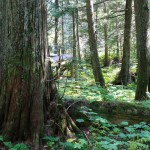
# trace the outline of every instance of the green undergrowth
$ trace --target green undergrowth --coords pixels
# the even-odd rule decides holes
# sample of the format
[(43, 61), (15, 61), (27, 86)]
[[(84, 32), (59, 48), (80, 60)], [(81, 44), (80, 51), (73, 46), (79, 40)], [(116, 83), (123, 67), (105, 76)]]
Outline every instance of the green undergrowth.
[[(140, 104), (146, 108), (150, 108), (150, 100), (145, 100), (147, 101), (142, 101)], [(149, 95), (149, 97), (150, 97), (150, 96)]]
[(57, 80), (57, 82), (58, 90), (61, 96), (65, 99), (69, 99), (82, 100), (82, 99), (87, 100), (90, 102), (95, 101), (104, 101), (102, 100), (111, 101), (115, 101), (113, 100), (122, 101), (126, 101), (131, 102), (134, 100), (135, 94), (135, 87), (136, 89), (135, 83), (132, 83), (127, 86), (119, 85), (114, 85), (110, 84), (115, 78), (119, 70), (119, 67), (113, 65), (113, 66), (105, 68), (103, 68), (103, 73), (106, 83), (107, 88), (105, 89), (99, 86), (95, 85), (95, 81), (94, 81), (92, 72), (90, 67), (84, 66), (82, 70), (81, 68), (79, 71), (79, 80), (77, 81), (76, 82), (74, 78), (64, 78)]
[[(42, 139), (47, 142), (47, 147), (53, 150), (61, 149), (72, 150), (92, 150), (150, 150), (150, 124), (146, 123), (147, 122), (142, 122), (135, 124), (130, 125), (127, 121), (120, 122), (119, 124), (114, 124), (103, 118), (93, 111), (87, 107), (83, 106), (81, 110), (88, 118), (91, 123), (91, 125), (85, 128), (83, 126), (84, 122), (86, 123), (84, 119), (79, 117), (76, 121), (80, 126), (83, 133), (82, 135), (79, 135), (75, 138), (68, 138), (64, 141), (57, 137), (46, 137)], [(118, 73), (120, 69), (117, 65), (113, 65), (109, 67), (102, 69), (103, 73), (106, 83), (106, 89), (99, 86), (95, 85), (91, 69), (91, 66), (83, 65), (83, 68), (79, 70), (79, 80), (64, 78), (57, 81), (58, 90), (61, 96), (65, 100), (76, 100), (74, 101), (83, 100), (87, 100), (88, 102), (99, 101), (118, 101), (129, 102), (135, 104), (135, 103), (146, 108), (150, 108), (150, 100), (145, 101), (141, 102), (136, 102), (134, 101), (136, 85), (132, 83), (127, 86), (119, 85), (113, 85), (111, 84), (114, 80)], [(131, 66), (131, 71), (136, 72), (136, 65)]]
[[(129, 123), (125, 121), (121, 122), (118, 124), (113, 124), (108, 121), (97, 114), (90, 109), (84, 106), (81, 108), (81, 112), (88, 116), (89, 121), (91, 121), (91, 126), (85, 129), (81, 129), (83, 133), (84, 134), (77, 135), (77, 137), (72, 138), (68, 138), (64, 141), (62, 141), (59, 137), (55, 137), (49, 136), (43, 138), (43, 141), (46, 141), (46, 146), (52, 150), (64, 149), (67, 150), (119, 150), (149, 150), (150, 148), (150, 125), (145, 122), (141, 122), (137, 124), (129, 125)], [(82, 124), (84, 121), (84, 119), (80, 118), (76, 120), (77, 122)]]
[[(91, 109), (87, 108), (89, 107), (82, 106), (80, 110), (80, 112), (87, 116), (89, 121), (91, 125), (87, 127), (83, 127), (82, 124), (85, 120), (81, 118), (76, 119), (76, 123), (81, 124), (81, 128), (82, 134), (79, 134), (72, 137), (64, 137), (63, 141), (62, 138), (53, 136), (46, 136), (42, 138), (41, 137), (42, 144), (45, 149), (56, 150), (109, 150), (149, 150), (150, 148), (150, 124), (149, 124), (145, 122), (141, 122), (137, 124), (133, 124), (131, 125), (126, 121), (121, 122), (118, 124), (114, 124), (103, 118)], [(0, 137), (0, 148), (4, 147), (3, 148), (3, 150), (30, 150), (29, 146), (26, 145), (22, 143), (14, 144), (16, 145), (13, 144), (9, 141), (5, 141), (3, 137), (1, 135)]]
[(0, 136), (0, 149), (5, 150), (30, 150), (29, 146), (23, 143), (20, 143), (14, 144), (10, 141), (6, 141), (3, 136)]

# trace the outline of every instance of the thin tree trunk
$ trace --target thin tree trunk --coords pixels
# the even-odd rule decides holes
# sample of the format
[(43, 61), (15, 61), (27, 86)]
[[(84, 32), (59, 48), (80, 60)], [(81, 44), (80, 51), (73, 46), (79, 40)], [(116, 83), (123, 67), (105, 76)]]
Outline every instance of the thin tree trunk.
[(116, 30), (117, 34), (116, 32), (117, 36), (116, 34), (117, 46), (117, 53), (118, 61), (120, 59), (120, 55), (119, 50), (120, 52), (119, 43), (119, 35), (118, 22), (118, 18), (116, 16)]
[[(104, 32), (105, 46), (105, 58), (104, 65), (105, 67), (109, 66), (109, 60), (108, 47), (108, 29), (107, 22), (105, 22), (104, 25)], [(107, 10), (105, 2), (104, 4), (104, 10), (105, 16), (107, 14)]]
[[(77, 8), (76, 15), (76, 29), (77, 43), (77, 48), (78, 56), (78, 60), (81, 61), (81, 56), (80, 49), (81, 51), (80, 47), (80, 43), (79, 32), (79, 12)], [(76, 0), (76, 4), (78, 5), (78, 0)]]
[[(57, 54), (59, 54), (58, 47), (58, 22), (59, 20), (57, 16), (55, 18), (55, 36), (54, 41), (55, 49), (54, 53)], [(58, 9), (59, 5), (58, 0), (55, 0), (55, 9)]]
[(148, 50), (147, 43), (148, 37), (147, 39), (148, 32), (149, 14), (148, 4), (148, 0), (146, 0), (138, 1), (134, 0), (135, 10), (136, 19), (135, 17), (136, 23), (136, 31), (137, 43), (138, 61), (138, 74), (137, 87), (136, 91), (135, 100), (142, 100), (147, 98), (146, 94), (148, 83)]
[(98, 56), (97, 45), (96, 37), (96, 33), (94, 21), (93, 12), (94, 12), (93, 9), (93, 5), (92, 0), (86, 0), (87, 17), (88, 21), (88, 28), (89, 36), (90, 48), (91, 56), (92, 64), (93, 72), (96, 84), (98, 84), (102, 86), (103, 87), (105, 87), (105, 83), (102, 73), (100, 64)]
[[(96, 5), (94, 9), (94, 5), (93, 8), (94, 10), (95, 8), (95, 17), (94, 15), (95, 19), (94, 17), (95, 23), (95, 28), (96, 32), (95, 30), (96, 40), (97, 43), (98, 39), (98, 35), (97, 31), (98, 25), (98, 5)], [(96, 0), (96, 4), (97, 3), (97, 0)]]
[(116, 84), (120, 84), (127, 85), (129, 81), (130, 77), (129, 73), (130, 63), (130, 42), (131, 32), (131, 28), (132, 12), (132, 0), (126, 0), (125, 14), (125, 18), (124, 33), (124, 37), (123, 50), (123, 54), (122, 63), (121, 70), (118, 77), (116, 81)]
[(150, 28), (148, 28), (147, 42), (148, 54), (147, 56), (148, 60), (148, 79), (149, 77), (148, 86), (148, 91), (150, 94)]
[[(64, 35), (64, 16), (62, 14), (62, 23), (61, 21), (62, 27), (62, 54), (66, 53), (65, 52), (64, 39), (65, 38)], [(62, 0), (62, 2), (62, 8), (64, 5)]]
[(76, 29), (76, 12), (75, 8), (72, 15), (73, 21), (73, 59), (72, 64), (73, 62), (72, 67), (73, 67), (72, 72), (72, 77), (75, 77), (76, 82), (78, 79), (78, 65), (77, 50), (77, 39), (76, 32), (77, 34)]

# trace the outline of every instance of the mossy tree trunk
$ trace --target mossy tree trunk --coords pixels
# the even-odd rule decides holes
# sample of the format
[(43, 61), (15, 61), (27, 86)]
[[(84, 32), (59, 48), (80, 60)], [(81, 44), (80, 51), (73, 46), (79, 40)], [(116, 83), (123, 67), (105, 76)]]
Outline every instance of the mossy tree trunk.
[(147, 45), (148, 39), (147, 34), (148, 36), (148, 31), (149, 15), (148, 0), (144, 0), (140, 1), (140, 0), (138, 1), (134, 0), (135, 10), (136, 29), (137, 44), (138, 62), (138, 75), (137, 86), (135, 98), (137, 100), (142, 100), (147, 98), (146, 94), (148, 83), (148, 58), (148, 49)]
[[(47, 47), (47, 34), (46, 15), (45, 0), (34, 0), (30, 1), (18, 0), (13, 0), (13, 2), (9, 0), (1, 1), (5, 3), (0, 3), (0, 7), (2, 7), (2, 13), (3, 23), (2, 28), (4, 32), (4, 39), (1, 47), (4, 52), (0, 51), (0, 56), (4, 57), (2, 65), (3, 69), (1, 73), (2, 77), (0, 91), (0, 132), (8, 139), (15, 141), (20, 140), (22, 141), (30, 139), (34, 143), (35, 147), (34, 149), (39, 149), (39, 138), (43, 133), (44, 124), (47, 120), (48, 116), (50, 116), (49, 120), (53, 120), (54, 124), (54, 133), (65, 135), (69, 129), (70, 130), (73, 131), (75, 126), (73, 122), (70, 118), (65, 110), (56, 88), (50, 65), (49, 60), (46, 59), (48, 54)], [(1, 28), (0, 32), (2, 32)]]
[(5, 76), (4, 78), (4, 56), (5, 58), (4, 49), (4, 36), (5, 30), (4, 32), (5, 18), (4, 20), (5, 16), (5, 12), (4, 11), (6, 6), (5, 5), (5, 0), (2, 0), (0, 3), (0, 33), (1, 37), (0, 42), (0, 113), (1, 111), (0, 116), (0, 122), (2, 121), (3, 117), (4, 107), (4, 103), (5, 101), (2, 96), (2, 93), (4, 93), (4, 87), (3, 89), (4, 80)]
[(93, 4), (92, 0), (86, 0), (86, 9), (87, 13), (88, 29), (89, 37), (90, 49), (91, 55), (92, 65), (93, 73), (95, 80), (96, 84), (98, 84), (102, 86), (103, 87), (105, 87), (105, 83), (102, 72), (99, 60), (97, 47), (96, 34), (94, 19), (93, 12), (94, 14), (93, 8)]
[(123, 56), (122, 61), (121, 70), (119, 74), (117, 79), (116, 80), (116, 84), (120, 84), (127, 85), (129, 81), (130, 77), (129, 73), (130, 63), (130, 42), (131, 32), (131, 28), (132, 12), (132, 0), (126, 0), (125, 15), (125, 19), (124, 32), (124, 36), (123, 51)]
[(0, 128), (3, 134), (8, 138), (14, 141), (20, 139), (24, 140), (28, 138), (32, 138), (34, 143), (39, 142), (39, 135), (43, 132), (44, 118), (43, 108), (44, 80), (44, 67), (45, 53), (47, 45), (45, 41), (47, 41), (46, 30), (46, 20), (45, 1), (32, 1), (14, 0), (13, 2), (6, 0), (4, 6), (3, 13), (5, 14), (4, 19), (5, 23), (3, 27), (5, 32), (3, 44), (4, 58), (5, 61), (3, 65), (4, 69), (4, 74), (5, 76), (4, 81), (1, 86), (2, 86), (0, 104), (1, 119), (0, 120)]

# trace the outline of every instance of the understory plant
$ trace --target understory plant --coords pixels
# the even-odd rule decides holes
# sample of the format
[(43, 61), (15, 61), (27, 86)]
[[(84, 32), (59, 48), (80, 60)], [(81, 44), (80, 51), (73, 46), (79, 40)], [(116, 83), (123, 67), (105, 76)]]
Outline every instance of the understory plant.
[[(64, 149), (67, 150), (92, 150), (90, 149), (97, 150), (149, 150), (150, 148), (150, 124), (149, 124), (145, 122), (141, 122), (137, 124), (130, 125), (127, 121), (120, 122), (119, 124), (114, 124), (103, 118), (93, 111), (87, 107), (83, 106), (80, 111), (89, 118), (87, 120), (91, 122), (89, 127), (84, 128), (81, 128), (83, 134), (77, 135), (73, 138), (69, 138), (64, 141), (60, 141), (62, 140), (57, 137), (53, 137), (49, 136), (43, 138), (47, 143), (47, 147), (48, 147), (52, 150)], [(84, 121), (87, 121), (82, 118), (79, 118), (75, 121), (82, 125), (83, 122), (84, 124)]]

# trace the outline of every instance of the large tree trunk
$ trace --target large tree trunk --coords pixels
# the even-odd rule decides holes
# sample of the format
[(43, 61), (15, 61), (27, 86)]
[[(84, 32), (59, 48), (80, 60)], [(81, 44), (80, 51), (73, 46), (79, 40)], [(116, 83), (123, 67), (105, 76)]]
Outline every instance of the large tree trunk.
[(3, 84), (4, 86), (4, 64), (3, 66), (4, 62), (4, 56), (5, 58), (4, 51), (4, 34), (5, 32), (4, 33), (5, 18), (4, 20), (5, 16), (5, 11), (4, 13), (5, 7), (5, 0), (2, 0), (0, 4), (0, 33), (1, 37), (0, 42), (0, 113), (1, 111), (0, 116), (0, 123), (3, 119), (4, 111), (4, 106), (5, 100), (3, 98), (1, 93), (5, 92), (4, 91)]
[(6, 15), (4, 21), (5, 23), (3, 27), (5, 27), (4, 42), (4, 48), (3, 46), (4, 53), (4, 57), (5, 61), (3, 66), (5, 67), (4, 74), (5, 76), (4, 81), (2, 84), (2, 89), (0, 95), (0, 110), (1, 114), (0, 121), (0, 128), (3, 134), (8, 138), (12, 140), (32, 138), (33, 142), (37, 143), (39, 139), (39, 135), (43, 130), (44, 117), (43, 108), (44, 77), (43, 68), (44, 68), (45, 52), (47, 46), (46, 43), (46, 21), (45, 2), (44, 0), (40, 1), (39, 0), (33, 1), (14, 0), (13, 2), (7, 0), (4, 4), (4, 8), (3, 13)]
[[(4, 35), (4, 40), (1, 47), (4, 52), (0, 51), (0, 56), (3, 56), (5, 61), (2, 61), (2, 68), (4, 68), (1, 73), (3, 81), (0, 79), (1, 86), (0, 89), (0, 130), (3, 135), (8, 139), (13, 141), (20, 140), (32, 140), (35, 146), (34, 149), (39, 149), (39, 136), (43, 134), (44, 119), (46, 123), (48, 117), (54, 122), (52, 130), (54, 130), (54, 133), (60, 134), (64, 135), (71, 131), (79, 131), (69, 116), (64, 108), (63, 104), (58, 94), (52, 74), (51, 68), (47, 55), (47, 36), (46, 15), (45, 0), (34, 0), (30, 1), (18, 0), (13, 0), (13, 2), (9, 0), (5, 1), (3, 0), (4, 3), (0, 3), (0, 8), (3, 8), (2, 11), (3, 24), (2, 27)], [(1, 28), (0, 32), (2, 32)]]
[(93, 72), (96, 84), (98, 84), (102, 86), (103, 87), (105, 87), (105, 83), (102, 73), (100, 64), (98, 56), (97, 45), (96, 37), (96, 33), (94, 21), (93, 10), (93, 5), (92, 0), (86, 0), (87, 17), (88, 23), (88, 25), (89, 38), (90, 46), (91, 56), (92, 64)]
[(126, 0), (125, 14), (125, 18), (124, 33), (124, 37), (123, 50), (123, 54), (122, 63), (121, 70), (117, 79), (116, 80), (116, 84), (120, 84), (127, 85), (129, 81), (130, 77), (129, 73), (130, 61), (130, 42), (131, 32), (131, 28), (132, 12), (132, 0)]
[(148, 39), (147, 37), (148, 33), (149, 13), (148, 2), (148, 0), (144, 0), (140, 1), (140, 0), (138, 1), (134, 0), (135, 9), (135, 13), (136, 17), (135, 16), (136, 24), (136, 31), (137, 43), (138, 61), (138, 74), (137, 87), (136, 92), (135, 99), (138, 100), (146, 99), (146, 94), (148, 83), (148, 49), (147, 45)]

